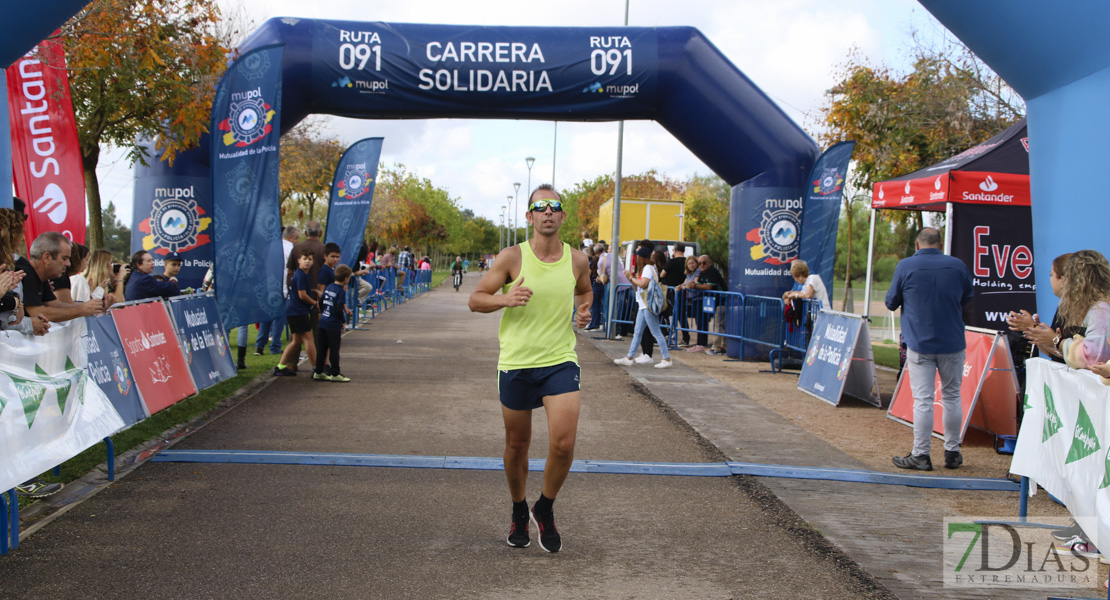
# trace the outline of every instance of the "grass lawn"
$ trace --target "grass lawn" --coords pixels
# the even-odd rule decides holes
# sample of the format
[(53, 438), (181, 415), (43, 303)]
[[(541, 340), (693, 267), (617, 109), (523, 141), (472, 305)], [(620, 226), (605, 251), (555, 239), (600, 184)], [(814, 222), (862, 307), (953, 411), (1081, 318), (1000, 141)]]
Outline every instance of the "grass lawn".
[(899, 350), (897, 346), (873, 344), (872, 347), (875, 363), (881, 365), (895, 369), (899, 369)]

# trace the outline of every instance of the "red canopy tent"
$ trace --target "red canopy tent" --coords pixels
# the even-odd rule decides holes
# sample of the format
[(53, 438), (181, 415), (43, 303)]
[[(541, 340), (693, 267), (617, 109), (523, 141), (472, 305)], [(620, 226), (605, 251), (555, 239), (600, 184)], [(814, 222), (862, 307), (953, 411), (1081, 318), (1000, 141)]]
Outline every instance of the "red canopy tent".
[[(1027, 131), (1024, 119), (994, 137), (942, 162), (894, 179), (873, 184), (872, 215), (867, 274), (867, 298), (870, 299), (876, 210), (885, 209), (947, 212), (944, 253), (963, 259), (973, 277), (976, 295), (965, 311), (965, 321), (968, 325), (999, 330), (1006, 329), (1004, 314), (1011, 310), (1025, 309), (1035, 313), (1035, 288), (1034, 284)], [(865, 316), (871, 312), (869, 301), (865, 307)]]

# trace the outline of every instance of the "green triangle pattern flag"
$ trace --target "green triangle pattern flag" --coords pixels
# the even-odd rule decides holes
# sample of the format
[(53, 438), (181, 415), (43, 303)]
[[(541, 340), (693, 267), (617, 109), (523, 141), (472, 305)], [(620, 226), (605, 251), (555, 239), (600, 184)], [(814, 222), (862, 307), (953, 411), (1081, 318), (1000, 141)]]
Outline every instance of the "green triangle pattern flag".
[[(36, 381), (26, 379), (10, 374), (8, 374), (21, 399), (23, 405), (25, 417), (28, 423), (29, 430), (32, 426), (46, 391), (46, 386)], [(37, 365), (35, 370), (40, 370)]]
[(1046, 442), (1050, 438), (1061, 428), (1061, 421), (1056, 409), (1052, 393), (1046, 382), (1044, 387), (1045, 401), (1045, 408), (1044, 425), (1042, 443)]
[(1079, 403), (1079, 412), (1071, 446), (1064, 464), (1069, 464), (1084, 458), (1099, 450), (1101, 447), (1091, 420), (1082, 402)]
[(1103, 489), (1110, 486), (1110, 451), (1104, 458), (1104, 478), (1102, 482), (1099, 487), (1099, 489)]
[(1024, 410), (1027, 411), (1031, 410), (1033, 408), (1029, 400), (1029, 395), (1027, 392), (1024, 396)]

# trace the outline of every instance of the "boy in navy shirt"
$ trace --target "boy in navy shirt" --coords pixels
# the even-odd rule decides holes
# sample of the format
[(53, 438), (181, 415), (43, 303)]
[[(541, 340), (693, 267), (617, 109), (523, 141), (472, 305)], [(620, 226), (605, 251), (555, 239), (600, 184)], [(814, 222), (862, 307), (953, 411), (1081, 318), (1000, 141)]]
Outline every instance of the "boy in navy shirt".
[[(339, 265), (335, 270), (335, 280), (324, 288), (321, 301), (319, 336), (320, 343), (313, 380), (318, 381), (349, 382), (350, 379), (342, 375), (339, 368), (341, 335), (345, 328), (346, 317), (349, 312), (346, 307), (346, 286), (351, 276), (351, 268), (345, 265)], [(330, 367), (330, 374), (325, 370), (325, 356)]]
[[(339, 261), (341, 254), (340, 246), (336, 243), (332, 242), (324, 245), (324, 264), (320, 266), (318, 273), (316, 298), (322, 300), (322, 296), (327, 286), (335, 281), (335, 269)], [(313, 332), (316, 347), (319, 353), (323, 355), (325, 360), (325, 365), (327, 365), (326, 356), (326, 352), (319, 351), (323, 344), (321, 329), (318, 322)]]
[(311, 285), (308, 273), (314, 262), (313, 251), (305, 249), (298, 258), (298, 268), (294, 273), (288, 287), (288, 296), (285, 313), (292, 338), (282, 354), (279, 364), (274, 368), (273, 376), (295, 376), (292, 366), (296, 364), (301, 344), (304, 344), (309, 360), (314, 364), (316, 360), (316, 350), (310, 315), (311, 308), (318, 304), (310, 294)]

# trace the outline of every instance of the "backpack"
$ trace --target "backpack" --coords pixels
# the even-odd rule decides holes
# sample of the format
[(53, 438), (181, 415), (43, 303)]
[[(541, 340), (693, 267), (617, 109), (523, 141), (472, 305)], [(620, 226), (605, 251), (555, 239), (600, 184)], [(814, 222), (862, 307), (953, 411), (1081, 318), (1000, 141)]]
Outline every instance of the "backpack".
[(656, 278), (652, 278), (649, 283), (647, 288), (639, 292), (646, 306), (648, 311), (657, 316), (661, 315), (669, 307), (668, 296), (666, 291)]

